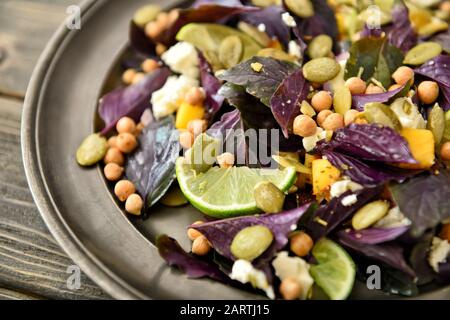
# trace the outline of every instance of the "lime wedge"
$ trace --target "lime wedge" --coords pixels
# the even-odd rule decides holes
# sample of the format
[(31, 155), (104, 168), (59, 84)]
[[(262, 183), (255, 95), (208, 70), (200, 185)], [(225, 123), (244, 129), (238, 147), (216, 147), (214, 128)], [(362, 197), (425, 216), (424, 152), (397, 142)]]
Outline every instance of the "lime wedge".
[(246, 34), (230, 27), (218, 24), (202, 23), (191, 23), (181, 28), (176, 37), (177, 41), (185, 41), (190, 43), (203, 52), (213, 52), (218, 53), (222, 41), (229, 36), (238, 36), (242, 42), (244, 51), (243, 53), (242, 62), (256, 55), (262, 48), (256, 41)]
[(318, 262), (318, 265), (312, 265), (310, 269), (311, 276), (313, 277), (317, 285), (322, 288), (325, 293), (333, 300), (343, 300), (347, 298), (351, 292), (353, 287), (356, 272), (353, 260), (343, 248), (329, 239), (323, 238), (317, 242), (311, 252)]
[(213, 167), (205, 172), (198, 172), (193, 169), (191, 165), (187, 163), (185, 158), (179, 157), (176, 163), (176, 174), (181, 189), (186, 198), (190, 201), (192, 205), (201, 211), (205, 214), (215, 218), (225, 218), (250, 214), (254, 214), (259, 212), (253, 194), (254, 186), (261, 181), (269, 181), (273, 183), (281, 190), (285, 192), (292, 186), (296, 178), (296, 172), (294, 168), (290, 167), (282, 170), (274, 169), (253, 169), (246, 167), (235, 167), (227, 168)]

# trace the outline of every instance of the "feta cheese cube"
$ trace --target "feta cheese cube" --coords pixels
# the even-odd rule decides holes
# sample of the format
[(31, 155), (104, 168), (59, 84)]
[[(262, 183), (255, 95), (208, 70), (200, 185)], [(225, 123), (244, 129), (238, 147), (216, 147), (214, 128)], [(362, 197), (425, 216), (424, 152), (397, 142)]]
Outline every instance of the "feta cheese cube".
[(175, 45), (169, 48), (166, 52), (162, 54), (161, 58), (173, 71), (192, 78), (197, 79), (199, 78), (199, 59), (197, 51), (195, 47), (191, 44), (187, 42), (180, 42)]

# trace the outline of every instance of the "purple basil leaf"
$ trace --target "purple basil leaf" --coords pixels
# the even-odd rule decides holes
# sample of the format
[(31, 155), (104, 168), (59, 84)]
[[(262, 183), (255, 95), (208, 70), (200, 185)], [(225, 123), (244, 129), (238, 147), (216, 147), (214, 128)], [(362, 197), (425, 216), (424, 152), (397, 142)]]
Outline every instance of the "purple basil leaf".
[[(379, 187), (362, 189), (355, 192), (348, 191), (338, 197), (333, 198), (327, 203), (320, 205), (318, 209), (314, 213), (306, 225), (306, 227), (309, 231), (311, 236), (316, 240), (330, 233), (339, 226), (360, 208), (382, 192), (383, 187)], [(349, 206), (344, 206), (342, 203), (342, 199), (353, 194), (357, 196), (357, 202)]]
[(304, 77), (302, 70), (297, 70), (285, 78), (273, 95), (270, 103), (273, 115), (282, 129), (285, 137), (288, 138), (288, 131), (293, 122), (295, 117), (300, 114), (299, 104), (304, 100), (306, 100), (309, 93), (310, 86)]
[(411, 24), (409, 17), (409, 11), (407, 7), (403, 4), (398, 4), (392, 9), (393, 24), (387, 33), (389, 43), (396, 47), (400, 49), (405, 53), (412, 48), (418, 43), (418, 37)]
[(435, 232), (434, 230), (429, 230), (431, 231), (425, 233), (419, 240), (415, 239), (416, 244), (413, 247), (409, 259), (410, 264), (415, 271), (417, 278), (417, 285), (423, 285), (432, 282), (435, 278), (436, 274), (429, 264), (428, 259), (429, 252), (431, 245)]
[[(261, 100), (266, 106), (270, 106), (270, 99), (284, 79), (290, 74), (298, 69), (298, 66), (289, 62), (277, 60), (272, 58), (260, 57), (254, 57), (239, 64), (223, 73), (219, 76), (219, 80), (227, 81), (233, 84), (245, 87), (247, 93)], [(263, 67), (261, 71), (259, 72), (254, 71), (251, 66), (254, 63), (260, 63)]]
[(366, 244), (356, 241), (344, 231), (342, 230), (337, 233), (339, 242), (346, 247), (352, 250), (356, 253), (367, 257), (374, 260), (385, 264), (391, 267), (401, 271), (413, 278), (416, 276), (414, 271), (406, 262), (403, 255), (403, 248), (399, 244), (390, 242), (376, 245)]
[(389, 127), (374, 124), (366, 125), (352, 124), (344, 128), (337, 130), (333, 138), (330, 142), (321, 144), (322, 151), (326, 149), (335, 151), (364, 160), (397, 163), (418, 163), (413, 157), (409, 148), (408, 142), (393, 129)]
[(374, 94), (361, 94), (353, 95), (352, 98), (352, 106), (359, 111), (364, 111), (364, 107), (367, 103), (376, 102), (383, 103), (387, 102), (396, 96), (400, 93), (405, 89), (405, 85), (401, 87), (384, 93)]
[(237, 0), (197, 0), (190, 6), (193, 8), (197, 8), (203, 5), (214, 4), (224, 6), (233, 7), (237, 7), (242, 6), (242, 5), (241, 1)]
[(224, 283), (228, 283), (232, 282), (230, 278), (220, 270), (218, 266), (211, 262), (208, 262), (184, 251), (175, 239), (171, 238), (166, 235), (161, 235), (157, 238), (156, 243), (160, 256), (171, 266), (175, 266), (182, 270), (190, 278), (200, 278), (207, 277)]
[(112, 129), (113, 129), (119, 119), (125, 116), (131, 117), (136, 121), (138, 121), (145, 110), (150, 107), (150, 100), (152, 93), (162, 87), (171, 73), (168, 68), (160, 68), (147, 75), (144, 79), (137, 83), (129, 86), (116, 89), (103, 96), (100, 100), (98, 112), (105, 124), (105, 126), (101, 132), (102, 134), (106, 134)]
[(447, 261), (447, 262), (439, 264), (438, 267), (437, 281), (442, 284), (449, 284), (450, 282), (450, 261)]
[(199, 62), (200, 72), (200, 77), (201, 85), (205, 91), (206, 97), (204, 102), (207, 115), (208, 119), (212, 119), (222, 106), (224, 101), (224, 97), (218, 94), (218, 92), (222, 85), (221, 81), (216, 78), (212, 73), (211, 67), (201, 52), (199, 52), (199, 56), (200, 64)]
[(151, 122), (143, 131), (139, 137), (139, 146), (138, 150), (129, 156), (126, 165), (126, 175), (129, 180), (133, 182), (137, 190), (145, 199), (145, 203), (146, 213), (148, 213), (148, 209), (158, 201), (166, 192), (175, 178), (175, 161), (179, 155), (180, 147), (178, 137), (178, 131), (175, 129), (173, 117), (169, 116), (158, 122)]
[(394, 240), (404, 233), (409, 229), (409, 226), (400, 226), (402, 227), (388, 228), (372, 228), (360, 230), (359, 231), (353, 230), (346, 230), (344, 231), (350, 239), (357, 243), (368, 244), (378, 244)]
[[(288, 242), (288, 234), (295, 230), (299, 220), (308, 209), (311, 204), (307, 204), (295, 209), (275, 214), (268, 214), (233, 218), (199, 224), (191, 225), (190, 228), (194, 228), (203, 234), (211, 243), (215, 250), (220, 254), (228, 259), (235, 260), (230, 248), (232, 242), (237, 233), (243, 229), (250, 226), (259, 225), (265, 226), (271, 230), (274, 237), (274, 241), (271, 246), (260, 258), (269, 259), (273, 256), (274, 253), (284, 248)], [(269, 252), (271, 257), (262, 257)]]
[(362, 38), (371, 37), (378, 38), (382, 37), (384, 31), (382, 30), (384, 29), (376, 28), (368, 28), (370, 27), (366, 24), (365, 24), (363, 29), (360, 34), (361, 39)]
[(390, 189), (393, 199), (396, 203), (403, 214), (412, 221), (411, 235), (415, 237), (419, 237), (428, 229), (435, 227), (445, 219), (450, 218), (450, 170), (442, 168), (438, 174), (432, 173), (427, 173), (414, 177), (407, 181), (401, 184), (394, 184), (390, 185)]
[(426, 77), (438, 83), (440, 88), (441, 93), (440, 106), (446, 111), (450, 110), (450, 56), (446, 55), (440, 55), (415, 70), (416, 74)]

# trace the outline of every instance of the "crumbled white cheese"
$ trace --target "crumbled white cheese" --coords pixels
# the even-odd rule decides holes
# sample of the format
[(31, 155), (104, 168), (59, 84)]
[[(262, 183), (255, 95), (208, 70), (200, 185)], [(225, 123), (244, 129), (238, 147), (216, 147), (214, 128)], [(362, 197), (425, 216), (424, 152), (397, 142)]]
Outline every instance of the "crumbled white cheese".
[(257, 27), (258, 31), (263, 32), (267, 31), (266, 30), (266, 25), (264, 23), (260, 23)]
[(187, 92), (193, 87), (198, 87), (199, 83), (197, 80), (183, 75), (179, 76), (180, 77), (174, 76), (169, 77), (163, 87), (153, 93), (151, 99), (153, 114), (155, 118), (159, 119), (175, 112), (178, 108)]
[(350, 191), (354, 192), (359, 190), (363, 188), (361, 185), (350, 180), (341, 180), (332, 184), (330, 190), (330, 194), (332, 198), (334, 197), (338, 197), (345, 193), (345, 192)]
[(447, 240), (443, 240), (437, 237), (433, 237), (432, 243), (428, 257), (428, 261), (433, 270), (437, 272), (439, 271), (439, 264), (441, 263), (445, 263), (448, 256), (449, 256), (450, 252), (450, 244)]
[(303, 300), (308, 298), (310, 291), (314, 281), (309, 272), (310, 267), (308, 263), (304, 260), (298, 257), (289, 257), (287, 251), (283, 251), (278, 253), (272, 264), (274, 268), (276, 275), (282, 280), (288, 277), (294, 278), (299, 282), (302, 289), (301, 295), (298, 298)]
[(407, 226), (411, 224), (411, 221), (402, 214), (399, 208), (400, 207), (394, 207), (389, 210), (387, 214), (374, 225), (374, 227), (379, 228), (394, 228), (398, 227)]
[(346, 196), (341, 200), (341, 204), (344, 206), (350, 206), (356, 203), (357, 201), (357, 196), (356, 194), (353, 194)]
[(303, 138), (303, 145), (306, 151), (307, 152), (308, 152), (312, 151), (315, 147), (318, 141), (319, 141), (326, 138), (326, 131), (319, 127), (318, 127), (315, 134), (311, 136)]
[(301, 58), (302, 56), (301, 49), (297, 42), (292, 40), (288, 42), (288, 53), (292, 56), (296, 57), (297, 58)]
[(398, 118), (403, 128), (424, 129), (426, 126), (425, 120), (420, 113), (417, 106), (413, 102), (410, 98), (398, 98), (391, 104), (391, 108)]
[(173, 71), (195, 79), (199, 78), (199, 60), (197, 51), (195, 47), (191, 44), (187, 42), (180, 42), (175, 45), (171, 47), (165, 52), (162, 54), (161, 58)]
[(285, 24), (289, 27), (296, 27), (297, 25), (294, 18), (291, 16), (289, 12), (286, 12), (282, 14), (282, 19)]
[(275, 296), (273, 288), (269, 283), (266, 276), (264, 272), (253, 267), (250, 261), (240, 259), (234, 262), (230, 276), (231, 279), (236, 280), (244, 284), (249, 283), (254, 287), (265, 291), (267, 296), (271, 299), (275, 299)]

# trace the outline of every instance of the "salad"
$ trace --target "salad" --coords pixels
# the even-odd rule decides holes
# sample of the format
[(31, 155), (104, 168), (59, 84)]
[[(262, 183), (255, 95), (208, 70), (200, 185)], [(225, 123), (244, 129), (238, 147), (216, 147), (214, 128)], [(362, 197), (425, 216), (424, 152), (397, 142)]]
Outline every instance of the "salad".
[(174, 207), (192, 205), (205, 216), (185, 227), (192, 244), (191, 252), (187, 252), (169, 235), (160, 235), (155, 243), (162, 258), (191, 278), (210, 278), (228, 285), (258, 292), (272, 299), (309, 299), (324, 296), (336, 300), (348, 298), (357, 279), (369, 288), (403, 296), (414, 296), (450, 282), (450, 36), (450, 1), (420, 0), (250, 0), (197, 0), (191, 6), (165, 11), (151, 4), (138, 10), (130, 23), (129, 35), (133, 54), (123, 60), (122, 85), (101, 97), (97, 111), (104, 124), (101, 130), (88, 136), (76, 151), (77, 162), (85, 168), (100, 163), (118, 201), (129, 215), (137, 219), (151, 219), (154, 204)]

